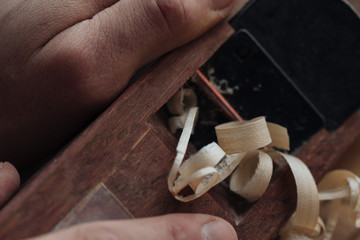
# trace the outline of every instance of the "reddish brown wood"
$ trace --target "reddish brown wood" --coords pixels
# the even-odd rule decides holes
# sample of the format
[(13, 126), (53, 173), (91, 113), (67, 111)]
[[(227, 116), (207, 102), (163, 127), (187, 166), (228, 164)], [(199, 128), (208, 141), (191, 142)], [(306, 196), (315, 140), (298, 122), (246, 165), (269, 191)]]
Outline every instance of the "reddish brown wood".
[(163, 142), (155, 132), (151, 130), (142, 140), (130, 153), (125, 160), (121, 161), (117, 167), (118, 171), (114, 172), (105, 183), (106, 185), (128, 209), (135, 217), (144, 217), (175, 212), (190, 212), (207, 213), (221, 216), (226, 219), (231, 220), (230, 215), (225, 212), (213, 201), (209, 195), (206, 195), (197, 201), (186, 203), (182, 203), (174, 199), (168, 190), (167, 182), (167, 178), (169, 170), (175, 157), (175, 151), (169, 149)]
[(109, 220), (126, 219), (133, 218), (132, 214), (128, 211), (126, 207), (115, 197), (105, 185), (101, 183), (98, 185), (82, 200), (55, 226), (54, 230), (57, 230), (81, 223), (103, 220)]
[[(110, 179), (118, 172), (124, 170), (119, 168), (128, 168), (128, 173), (135, 171), (131, 162), (127, 161), (129, 155), (149, 133), (151, 129), (145, 124), (148, 120), (193, 74), (233, 33), (233, 29), (228, 24), (221, 24), (197, 40), (165, 56), (153, 66), (91, 125), (62, 152), (49, 163), (47, 167), (18, 193), (16, 197), (0, 212), (0, 240), (17, 239), (32, 236), (50, 231), (65, 216), (99, 183), (108, 181), (114, 190), (117, 182), (121, 186), (120, 179), (113, 183)], [(138, 205), (142, 205), (145, 199), (141, 199)], [(34, 220), (43, 219), (42, 224)], [(136, 159), (144, 159), (139, 154)], [(142, 215), (150, 215), (143, 211)], [(170, 163), (173, 159), (167, 159)], [(136, 216), (141, 215), (137, 211)], [(156, 156), (163, 154), (159, 152)]]

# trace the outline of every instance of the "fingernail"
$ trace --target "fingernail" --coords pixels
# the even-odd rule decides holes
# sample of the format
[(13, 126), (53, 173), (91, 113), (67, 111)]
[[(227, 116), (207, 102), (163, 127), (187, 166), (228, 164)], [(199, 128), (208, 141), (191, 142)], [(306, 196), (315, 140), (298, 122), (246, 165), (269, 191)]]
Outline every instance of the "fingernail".
[(238, 238), (234, 229), (229, 223), (224, 220), (215, 220), (204, 225), (202, 229), (202, 239), (205, 240), (235, 240)]
[(213, 10), (221, 10), (229, 6), (233, 1), (234, 0), (208, 0), (209, 2), (210, 8)]
[(0, 162), (0, 169), (4, 168), (3, 167), (3, 162)]

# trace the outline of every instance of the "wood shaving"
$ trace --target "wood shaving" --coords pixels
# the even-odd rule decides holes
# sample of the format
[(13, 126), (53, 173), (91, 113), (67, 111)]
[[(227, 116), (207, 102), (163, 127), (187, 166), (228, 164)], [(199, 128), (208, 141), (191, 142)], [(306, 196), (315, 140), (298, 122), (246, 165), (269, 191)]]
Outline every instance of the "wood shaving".
[(272, 159), (269, 155), (261, 151), (255, 151), (247, 154), (245, 158), (241, 161), (238, 168), (234, 172), (231, 177), (230, 182), (230, 190), (240, 195), (249, 201), (252, 202), (260, 198), (263, 194), (267, 188), (271, 179), (273, 167)]
[(229, 86), (229, 81), (225, 79), (218, 80), (214, 75), (215, 71), (215, 69), (213, 68), (209, 68), (207, 72), (208, 77), (209, 81), (211, 84), (219, 93), (227, 95), (233, 95), (234, 93), (234, 91), (239, 90), (239, 86), (236, 85), (232, 87)]
[(332, 200), (328, 216), (326, 220), (326, 225), (327, 231), (324, 238), (326, 240), (331, 238), (333, 234), (338, 221), (340, 210), (345, 204), (349, 206), (350, 213), (349, 215), (355, 227), (358, 228), (360, 227), (360, 180), (358, 176), (351, 172), (347, 170), (335, 170), (326, 174), (323, 179), (319, 182), (318, 186), (319, 192), (319, 196), (320, 200), (325, 201)]
[[(338, 170), (328, 173), (317, 186), (309, 169), (300, 159), (272, 148), (289, 150), (289, 138), (286, 128), (276, 124), (266, 122), (264, 117), (259, 117), (249, 121), (237, 121), (219, 125), (215, 128), (218, 144), (214, 142), (206, 146), (183, 163), (184, 158), (198, 109), (192, 107), (187, 115), (182, 134), (177, 147), (177, 154), (168, 178), (168, 186), (170, 191), (176, 199), (185, 202), (193, 200), (201, 196), (214, 186), (222, 181), (234, 172), (230, 179), (230, 190), (240, 195), (251, 202), (258, 200), (264, 193), (268, 187), (273, 173), (273, 159), (281, 157), (286, 161), (290, 168), (294, 177), (297, 191), (297, 205), (294, 213), (280, 232), (281, 239), (317, 239), (322, 240), (331, 238), (337, 223), (339, 208), (342, 204), (349, 204), (351, 211), (351, 217), (355, 226), (360, 228), (360, 178), (348, 171)], [(320, 200), (332, 200), (331, 211), (325, 225), (319, 216)], [(189, 185), (194, 192), (184, 197), (180, 192)], [(343, 199), (348, 199), (344, 203)]]
[(259, 117), (252, 120), (240, 122), (240, 121), (231, 122), (219, 125), (215, 127), (218, 143), (223, 149), (227, 154), (243, 153), (261, 148), (266, 146), (272, 142), (268, 128), (264, 117)]
[(183, 129), (184, 127), (187, 115), (190, 109), (197, 106), (197, 97), (195, 93), (192, 89), (188, 88), (182, 88), (168, 101), (167, 106), (169, 112), (173, 114), (178, 116), (171, 117), (168, 121), (170, 130), (173, 134), (174, 133), (179, 129)]

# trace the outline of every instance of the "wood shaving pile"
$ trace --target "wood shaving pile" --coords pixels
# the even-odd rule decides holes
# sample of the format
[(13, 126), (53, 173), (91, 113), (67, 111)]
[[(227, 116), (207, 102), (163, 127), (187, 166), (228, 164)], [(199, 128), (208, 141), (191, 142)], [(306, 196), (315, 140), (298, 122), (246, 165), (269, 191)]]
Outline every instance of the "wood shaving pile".
[[(297, 192), (297, 206), (295, 212), (281, 231), (280, 235), (282, 239), (331, 239), (334, 230), (337, 223), (339, 205), (349, 204), (351, 211), (351, 216), (356, 227), (360, 227), (360, 179), (351, 172), (343, 170), (337, 170), (327, 174), (317, 187), (314, 178), (306, 165), (299, 159), (291, 155), (280, 152), (273, 148), (289, 150), (289, 138), (286, 128), (273, 123), (267, 123), (264, 117), (259, 117), (249, 121), (239, 121), (218, 125), (215, 129), (218, 143), (213, 142), (204, 147), (184, 162), (184, 158), (197, 114), (198, 110), (195, 106), (181, 112), (185, 118), (183, 130), (176, 149), (177, 154), (168, 177), (168, 188), (175, 198), (184, 202), (188, 202), (198, 198), (233, 173), (230, 178), (230, 190), (240, 195), (251, 202), (258, 200), (264, 193), (269, 185), (273, 170), (272, 159), (282, 157), (289, 165), (295, 180)], [(331, 200), (331, 212), (325, 225), (319, 216), (320, 201)], [(192, 194), (184, 196), (180, 192), (188, 186), (193, 190)], [(341, 201), (346, 198), (349, 201)]]

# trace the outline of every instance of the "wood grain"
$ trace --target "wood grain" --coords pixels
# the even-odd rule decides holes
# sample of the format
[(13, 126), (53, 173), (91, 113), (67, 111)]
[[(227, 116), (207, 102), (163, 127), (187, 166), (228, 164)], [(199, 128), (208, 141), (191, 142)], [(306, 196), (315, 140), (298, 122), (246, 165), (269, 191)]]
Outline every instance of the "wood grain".
[[(54, 158), (35, 178), (20, 191), (10, 203), (1, 210), (0, 217), (0, 240), (17, 239), (41, 234), (49, 231), (57, 224), (87, 195), (101, 182), (105, 182), (120, 170), (119, 167), (129, 167), (127, 171), (133, 174), (132, 164), (126, 161), (129, 155), (146, 137), (150, 130), (146, 123), (151, 116), (155, 114), (180, 87), (193, 75), (196, 70), (207, 61), (210, 57), (233, 33), (233, 29), (228, 25), (224, 23), (219, 25), (199, 39), (194, 41), (183, 47), (178, 49), (163, 57), (154, 65), (134, 84), (111, 105), (108, 109), (65, 149)], [(140, 207), (146, 199), (137, 203)], [(43, 219), (42, 224), (34, 219)], [(150, 215), (146, 212), (142, 212), (143, 216)], [(122, 179), (118, 179), (117, 183), (121, 183)], [(143, 159), (140, 154), (137, 159)], [(140, 212), (134, 215), (139, 216)], [(156, 214), (152, 210), (151, 214)]]
[(132, 215), (103, 183), (98, 185), (82, 200), (55, 226), (54, 231), (71, 226), (82, 223), (104, 220), (108, 220), (129, 219), (134, 218)]

